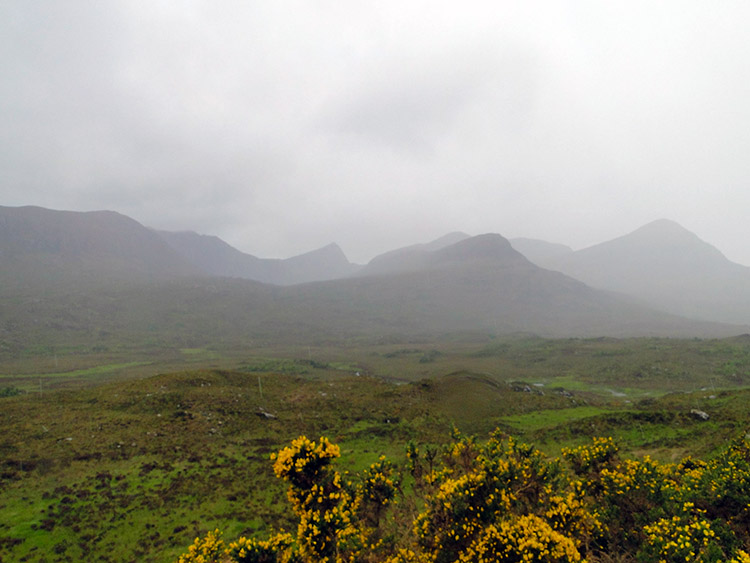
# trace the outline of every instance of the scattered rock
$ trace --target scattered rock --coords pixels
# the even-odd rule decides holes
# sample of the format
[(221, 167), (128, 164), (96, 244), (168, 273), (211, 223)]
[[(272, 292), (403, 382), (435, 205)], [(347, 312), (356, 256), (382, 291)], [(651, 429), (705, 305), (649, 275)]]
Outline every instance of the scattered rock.
[(278, 417), (266, 411), (261, 407), (258, 407), (258, 412), (257, 410), (256, 415), (262, 418), (269, 419), (275, 419)]

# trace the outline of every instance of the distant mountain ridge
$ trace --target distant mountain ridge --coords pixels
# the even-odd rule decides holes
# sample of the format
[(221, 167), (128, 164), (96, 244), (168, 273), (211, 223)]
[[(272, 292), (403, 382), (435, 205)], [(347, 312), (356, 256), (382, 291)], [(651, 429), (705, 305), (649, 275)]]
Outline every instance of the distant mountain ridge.
[(537, 239), (525, 238), (514, 238), (509, 241), (514, 249), (518, 251), (535, 264), (541, 265), (550, 260), (574, 252), (569, 246), (557, 243), (552, 243)]
[[(562, 273), (538, 267), (513, 248), (510, 242), (499, 234), (467, 235), (460, 233), (383, 254), (350, 276), (354, 269), (336, 244), (286, 260), (264, 260), (238, 251), (216, 237), (188, 233), (159, 233), (113, 212), (61, 212), (31, 208), (0, 208), (0, 310), (5, 324), (0, 325), (0, 348), (10, 349), (36, 335), (64, 343), (67, 334), (77, 333), (83, 343), (98, 334), (117, 340), (119, 334), (131, 340), (157, 333), (174, 335), (175, 342), (192, 343), (215, 339), (350, 339), (358, 336), (384, 338), (463, 332), (493, 333), (531, 332), (544, 336), (725, 336), (748, 331), (748, 327), (693, 321), (651, 309), (626, 297), (598, 290)], [(677, 230), (669, 240), (684, 240)], [(722, 258), (704, 247), (706, 256)], [(252, 275), (266, 278), (252, 281), (243, 278)], [(314, 279), (338, 275), (336, 279)]]
[(175, 253), (161, 238), (132, 219), (112, 211), (77, 212), (67, 211), (55, 211), (33, 206), (14, 208), (0, 206), (0, 282), (4, 291), (33, 291), (50, 284), (56, 286), (132, 282), (154, 282), (201, 274), (198, 269)]
[(338, 245), (334, 243), (310, 252), (286, 259), (263, 259), (241, 252), (217, 237), (204, 235), (189, 231), (178, 232), (156, 231), (170, 246), (184, 258), (207, 274), (214, 276), (235, 277), (253, 280), (276, 285), (289, 285), (340, 278), (356, 272), (361, 266), (350, 263)]
[(355, 274), (359, 276), (386, 275), (402, 272), (416, 271), (427, 267), (434, 258), (434, 252), (472, 237), (462, 232), (453, 232), (427, 243), (420, 243), (396, 249), (376, 256), (366, 265)]
[[(594, 289), (561, 273), (540, 268), (512, 249), (508, 240), (497, 234), (487, 234), (469, 238), (427, 253), (429, 257), (405, 269), (315, 283), (278, 288), (272, 300), (256, 306), (252, 319), (265, 319), (257, 329), (283, 334), (313, 332), (320, 338), (351, 338), (359, 336), (402, 337), (467, 332), (497, 334), (527, 332), (549, 337), (594, 336), (730, 336), (744, 331), (739, 327), (694, 321), (655, 311), (624, 298)], [(284, 323), (280, 319), (293, 319), (293, 323)]]
[(562, 272), (593, 287), (630, 295), (655, 308), (679, 315), (713, 321), (745, 324), (750, 323), (750, 268), (729, 261), (720, 251), (674, 221), (661, 219), (650, 223), (626, 235), (578, 251), (543, 257), (536, 256), (536, 263), (540, 266)]

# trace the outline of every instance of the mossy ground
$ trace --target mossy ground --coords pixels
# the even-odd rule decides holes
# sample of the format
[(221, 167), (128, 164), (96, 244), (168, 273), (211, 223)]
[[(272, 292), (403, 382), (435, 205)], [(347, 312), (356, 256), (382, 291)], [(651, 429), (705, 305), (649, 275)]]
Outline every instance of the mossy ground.
[[(403, 459), (405, 444), (412, 440), (424, 444), (445, 442), (453, 426), (482, 437), (497, 426), (556, 456), (562, 447), (584, 443), (593, 435), (612, 435), (626, 452), (669, 460), (689, 454), (710, 455), (730, 438), (749, 428), (747, 384), (750, 380), (750, 344), (747, 339), (705, 340), (633, 339), (487, 339), (377, 343), (368, 345), (229, 349), (186, 348), (171, 350), (84, 352), (59, 350), (3, 363), (1, 387), (19, 388), (22, 394), (0, 398), (0, 556), (3, 561), (76, 561), (86, 557), (101, 561), (171, 561), (199, 534), (219, 526), (228, 536), (265, 535), (272, 529), (293, 527), (282, 486), (273, 475), (269, 455), (300, 435), (328, 436), (342, 447), (341, 467), (354, 473), (385, 454), (392, 460)], [(706, 411), (710, 417), (706, 422), (690, 413), (691, 409)]]

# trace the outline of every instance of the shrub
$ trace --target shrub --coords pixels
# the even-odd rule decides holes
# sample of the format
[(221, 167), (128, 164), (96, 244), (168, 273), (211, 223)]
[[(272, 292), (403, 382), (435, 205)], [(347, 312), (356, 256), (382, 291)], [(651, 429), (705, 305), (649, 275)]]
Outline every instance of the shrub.
[[(342, 563), (346, 562), (437, 563), (487, 561), (520, 562), (637, 561), (750, 563), (750, 442), (744, 438), (734, 442), (712, 461), (687, 458), (676, 464), (662, 464), (646, 456), (641, 460), (618, 460), (618, 447), (610, 438), (595, 438), (591, 444), (563, 451), (563, 460), (548, 458), (538, 451), (496, 431), (485, 443), (454, 431), (452, 441), (442, 449), (425, 447), (423, 454), (415, 443), (408, 444), (405, 467), (401, 470), (383, 456), (350, 482), (334, 469), (340, 449), (325, 437), (313, 442), (303, 435), (272, 457), (275, 474), (289, 484), (287, 495), (298, 521), (296, 535), (281, 532), (265, 540), (242, 537), (225, 547), (218, 530), (197, 539), (178, 563)], [(401, 471), (411, 474), (406, 496), (401, 488)]]
[(178, 563), (220, 563), (225, 561), (224, 556), (225, 552), (222, 537), (222, 533), (218, 529), (208, 532), (204, 537), (196, 537), (193, 544), (189, 548), (188, 552), (179, 557)]

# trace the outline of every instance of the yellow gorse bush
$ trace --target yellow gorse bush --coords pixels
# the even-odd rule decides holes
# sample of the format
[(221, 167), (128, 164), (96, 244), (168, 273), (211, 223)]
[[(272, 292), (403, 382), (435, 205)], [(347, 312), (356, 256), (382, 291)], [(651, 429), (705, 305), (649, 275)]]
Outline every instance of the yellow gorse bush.
[(458, 560), (462, 563), (487, 563), (499, 561), (510, 563), (573, 563), (582, 561), (582, 557), (571, 538), (554, 530), (546, 521), (536, 515), (526, 515), (486, 527), (479, 536), (460, 556)]
[(599, 468), (613, 459), (618, 452), (619, 448), (611, 437), (595, 437), (592, 444), (581, 446), (574, 448), (562, 448), (562, 454), (563, 458), (570, 463), (574, 471), (579, 474)]
[(299, 559), (293, 549), (295, 544), (294, 539), (291, 534), (285, 533), (280, 533), (266, 540), (258, 540), (251, 538), (240, 537), (237, 541), (230, 543), (225, 552), (228, 557), (229, 561), (241, 563), (291, 563)]
[[(298, 521), (296, 534), (279, 533), (267, 539), (241, 538), (225, 546), (218, 529), (197, 538), (178, 563), (368, 563), (569, 562), (626, 560), (642, 562), (750, 563), (750, 443), (745, 437), (734, 442), (709, 462), (687, 458), (675, 464), (663, 464), (648, 457), (638, 460), (620, 459), (618, 445), (610, 438), (594, 438), (590, 444), (563, 450), (561, 459), (551, 459), (527, 445), (496, 432), (483, 442), (454, 431), (452, 441), (442, 449), (409, 443), (404, 467), (398, 467), (383, 456), (350, 481), (335, 470), (334, 462), (340, 455), (339, 447), (323, 437), (315, 442), (302, 435), (272, 457), (274, 474), (289, 485), (287, 496)], [(406, 474), (410, 480), (405, 493), (400, 484)]]
[(689, 519), (678, 515), (671, 518), (663, 518), (652, 524), (644, 527), (646, 542), (643, 553), (652, 556), (655, 560), (669, 562), (698, 561), (714, 561), (721, 556), (721, 550), (717, 543), (716, 533), (712, 530), (710, 522), (702, 519)]
[(213, 531), (209, 531), (204, 537), (196, 537), (193, 544), (189, 548), (187, 553), (179, 557), (178, 563), (217, 563), (221, 562), (225, 551), (221, 532), (217, 529)]
[(326, 437), (321, 437), (318, 443), (311, 441), (306, 436), (301, 436), (292, 442), (291, 446), (284, 448), (277, 454), (271, 454), (275, 461), (273, 467), (276, 476), (289, 482), (296, 486), (303, 487), (314, 481), (322, 469), (329, 464), (331, 460), (340, 456), (340, 450), (338, 446), (332, 443)]
[[(585, 509), (583, 497), (570, 481), (564, 478), (559, 460), (549, 460), (540, 451), (495, 432), (484, 445), (456, 434), (453, 443), (446, 450), (443, 464), (424, 477), (434, 487), (424, 496), (425, 507), (414, 521), (414, 531), (419, 546), (437, 562), (491, 560), (490, 555), (501, 547), (500, 533), (509, 542), (502, 545), (507, 561), (543, 561), (549, 555), (552, 561), (581, 561), (578, 546), (586, 545), (601, 527), (591, 511)], [(532, 559), (523, 559), (538, 542), (545, 545)], [(520, 537), (525, 534), (536, 539), (530, 545)]]

